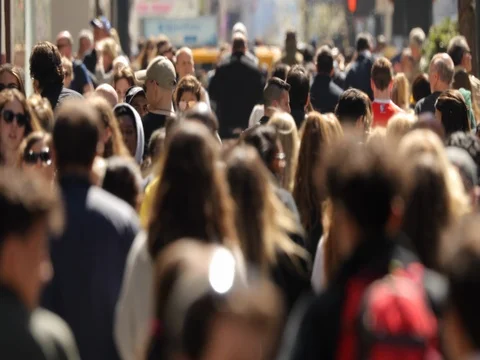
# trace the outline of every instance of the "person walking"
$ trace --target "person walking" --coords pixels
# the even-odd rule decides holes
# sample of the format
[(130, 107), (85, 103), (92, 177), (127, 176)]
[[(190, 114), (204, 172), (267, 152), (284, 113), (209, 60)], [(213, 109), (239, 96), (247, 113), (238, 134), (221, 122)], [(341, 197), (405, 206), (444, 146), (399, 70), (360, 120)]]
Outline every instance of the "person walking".
[(77, 340), (80, 354), (83, 359), (119, 360), (119, 358), (113, 339), (113, 322), (115, 305), (118, 298), (128, 251), (139, 229), (139, 223), (135, 210), (125, 202), (98, 187), (91, 184), (90, 175), (100, 139), (100, 115), (84, 100), (71, 100), (61, 107), (57, 113), (53, 134), (53, 141), (58, 177), (65, 205), (66, 225), (65, 232), (49, 244), (54, 272), (54, 277), (43, 295), (43, 305), (62, 317), (70, 325)]
[(245, 36), (240, 33), (234, 35), (232, 43), (232, 56), (218, 67), (209, 87), (209, 92), (211, 99), (216, 102), (216, 113), (218, 117), (220, 125), (220, 136), (223, 138), (232, 138), (248, 126), (249, 115), (256, 104), (261, 102), (262, 98), (263, 82), (262, 74), (252, 62), (252, 61), (246, 58), (247, 44)]
[(438, 53), (431, 59), (429, 70), (429, 78), (431, 91), (430, 95), (420, 100), (415, 107), (415, 114), (418, 115), (425, 112), (435, 113), (435, 104), (441, 93), (451, 88), (454, 75), (454, 64), (450, 56), (446, 53)]
[(373, 100), (373, 93), (370, 81), (371, 71), (374, 60), (371, 51), (372, 47), (371, 42), (370, 35), (366, 33), (362, 33), (357, 36), (356, 44), (357, 56), (347, 73), (345, 84), (346, 88), (355, 88), (364, 92)]

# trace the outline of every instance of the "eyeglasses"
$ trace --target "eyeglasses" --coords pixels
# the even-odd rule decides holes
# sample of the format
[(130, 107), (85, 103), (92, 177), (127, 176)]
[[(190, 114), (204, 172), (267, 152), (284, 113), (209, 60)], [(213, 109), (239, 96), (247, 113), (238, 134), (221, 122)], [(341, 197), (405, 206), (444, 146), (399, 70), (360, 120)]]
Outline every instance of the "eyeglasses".
[(194, 107), (197, 102), (198, 101), (192, 100), (190, 101), (180, 101), (179, 104), (179, 108), (181, 111), (185, 111), (186, 109), (190, 109), (190, 108)]
[(32, 165), (36, 164), (39, 160), (44, 164), (48, 166), (52, 164), (50, 152), (49, 148), (45, 148), (39, 152), (33, 152), (32, 150), (25, 154), (24, 155), (24, 161), (29, 164)]
[(10, 83), (6, 84), (0, 84), (0, 92), (6, 89), (19, 89), (19, 86), (17, 84), (13, 83)]
[(13, 121), (16, 117), (17, 124), (19, 127), (23, 127), (27, 125), (29, 123), (30, 119), (28, 115), (27, 114), (17, 113), (12, 112), (14, 111), (8, 110), (3, 110), (2, 115), (3, 118), (6, 123), (9, 124), (13, 123)]

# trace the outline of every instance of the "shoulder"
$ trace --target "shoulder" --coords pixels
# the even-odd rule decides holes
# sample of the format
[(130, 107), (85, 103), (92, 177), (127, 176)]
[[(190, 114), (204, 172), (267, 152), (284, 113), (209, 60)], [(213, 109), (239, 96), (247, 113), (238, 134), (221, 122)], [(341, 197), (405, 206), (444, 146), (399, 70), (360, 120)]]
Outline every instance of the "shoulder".
[(77, 98), (83, 98), (83, 96), (79, 93), (75, 91), (64, 87), (62, 90), (59, 98), (61, 99), (65, 99), (70, 97)]
[(78, 360), (80, 359), (72, 331), (63, 319), (49, 311), (44, 309), (37, 309), (32, 314), (30, 323), (30, 327), (32, 332), (42, 348), (48, 360), (59, 359)]
[(125, 225), (129, 225), (137, 227), (138, 223), (138, 218), (133, 208), (128, 204), (122, 200), (97, 186), (91, 186), (88, 192), (87, 199), (87, 204), (88, 208), (117, 224), (123, 223)]
[(331, 90), (334, 94), (335, 95), (339, 97), (343, 94), (343, 90), (336, 84), (332, 81), (330, 83), (330, 88)]

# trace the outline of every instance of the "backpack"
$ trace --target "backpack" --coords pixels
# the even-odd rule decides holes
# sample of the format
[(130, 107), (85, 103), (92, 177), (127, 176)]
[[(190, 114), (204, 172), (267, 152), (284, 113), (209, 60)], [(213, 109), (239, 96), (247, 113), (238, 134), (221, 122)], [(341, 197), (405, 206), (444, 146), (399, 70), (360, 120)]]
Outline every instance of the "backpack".
[(398, 267), (383, 277), (373, 282), (367, 286), (360, 302), (360, 309), (356, 323), (358, 327), (357, 342), (358, 342), (357, 355), (359, 360), (378, 360), (382, 359), (397, 360), (427, 360), (440, 359), (438, 348), (438, 322), (431, 305), (424, 285), (427, 278), (425, 268), (419, 263), (413, 263), (405, 267)]

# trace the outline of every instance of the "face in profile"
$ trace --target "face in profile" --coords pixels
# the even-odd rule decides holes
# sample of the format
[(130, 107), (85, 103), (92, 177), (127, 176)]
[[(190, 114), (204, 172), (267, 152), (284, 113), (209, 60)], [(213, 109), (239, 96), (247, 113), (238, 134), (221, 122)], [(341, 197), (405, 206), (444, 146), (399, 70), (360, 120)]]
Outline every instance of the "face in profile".
[(124, 115), (118, 117), (120, 128), (124, 142), (129, 151), (132, 156), (135, 156), (137, 144), (137, 134), (136, 130), (135, 121), (130, 115)]
[(14, 99), (13, 101), (6, 103), (1, 112), (0, 128), (1, 148), (2, 150), (13, 151), (17, 150), (25, 135), (25, 129), (29, 121), (29, 115), (25, 113), (22, 105), (18, 99)]

